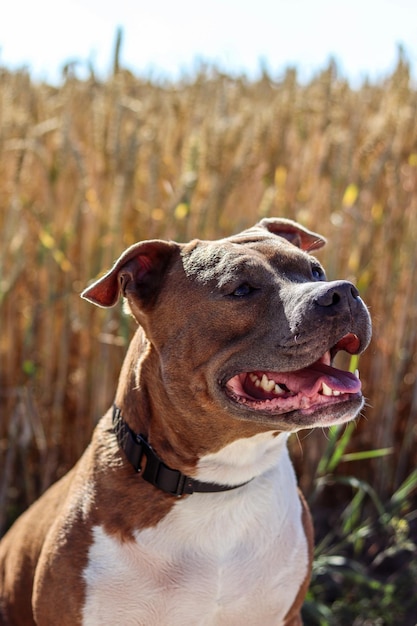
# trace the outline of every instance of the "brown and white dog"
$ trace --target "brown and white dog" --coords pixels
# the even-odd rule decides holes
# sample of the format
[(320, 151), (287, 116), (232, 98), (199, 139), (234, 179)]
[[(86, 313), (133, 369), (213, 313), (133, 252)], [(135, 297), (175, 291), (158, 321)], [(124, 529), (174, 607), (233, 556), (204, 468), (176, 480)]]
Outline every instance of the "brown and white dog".
[(319, 262), (307, 253), (324, 245), (323, 238), (286, 219), (265, 219), (251, 229), (221, 241), (195, 241), (185, 244), (156, 240), (137, 243), (124, 252), (110, 271), (83, 292), (83, 297), (102, 307), (112, 307), (122, 293), (139, 327), (130, 345), (120, 376), (114, 407), (100, 420), (88, 449), (74, 468), (42, 496), (13, 526), (0, 543), (0, 625), (5, 626), (134, 626), (293, 626), (301, 624), (300, 610), (309, 582), (312, 557), (312, 528), (307, 506), (299, 493), (287, 449), (288, 434), (301, 429), (339, 424), (355, 417), (364, 403), (358, 376), (332, 367), (332, 359), (340, 349), (355, 354), (365, 349), (370, 339), (370, 317), (353, 284), (345, 281), (327, 282)]

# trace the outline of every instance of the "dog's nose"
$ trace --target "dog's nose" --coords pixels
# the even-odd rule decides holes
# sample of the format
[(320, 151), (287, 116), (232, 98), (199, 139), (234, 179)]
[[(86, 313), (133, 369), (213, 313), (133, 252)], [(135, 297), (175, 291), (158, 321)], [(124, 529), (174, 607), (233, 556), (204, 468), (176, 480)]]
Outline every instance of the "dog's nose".
[(351, 283), (347, 281), (335, 281), (327, 284), (323, 284), (319, 294), (316, 295), (315, 300), (316, 304), (322, 307), (341, 307), (347, 305), (356, 301), (360, 298), (359, 293), (355, 286)]

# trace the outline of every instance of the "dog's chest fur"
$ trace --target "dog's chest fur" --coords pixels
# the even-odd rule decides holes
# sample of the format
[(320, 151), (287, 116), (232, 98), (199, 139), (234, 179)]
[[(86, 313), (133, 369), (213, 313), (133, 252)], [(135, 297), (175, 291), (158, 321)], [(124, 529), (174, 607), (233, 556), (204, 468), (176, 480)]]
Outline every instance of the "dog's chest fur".
[(307, 573), (308, 549), (301, 518), (302, 512), (296, 488), (296, 481), (286, 448), (286, 435), (280, 435), (275, 439), (269, 434), (257, 436), (255, 446), (241, 440), (202, 460), (198, 477), (204, 480), (223, 470), (223, 481), (234, 482), (238, 470), (242, 480), (249, 479), (249, 469), (258, 456), (275, 464), (247, 485), (234, 491), (215, 494), (196, 494), (178, 501), (170, 513), (155, 526), (135, 532), (135, 541), (122, 543), (99, 527), (93, 529), (94, 541), (89, 552), (89, 561), (83, 575), (87, 585), (83, 619), (84, 626), (96, 625), (199, 626), (279, 625), (293, 602)]

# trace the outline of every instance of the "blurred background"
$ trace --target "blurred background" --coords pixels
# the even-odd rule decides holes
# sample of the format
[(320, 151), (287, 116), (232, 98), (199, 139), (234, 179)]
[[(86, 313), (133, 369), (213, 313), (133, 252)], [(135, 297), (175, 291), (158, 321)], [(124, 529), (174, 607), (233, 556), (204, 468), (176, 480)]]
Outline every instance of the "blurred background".
[(417, 5), (410, 1), (353, 2), (292, 0), (214, 1), (201, 8), (188, 1), (146, 3), (121, 0), (114, 6), (90, 2), (20, 1), (5, 8), (0, 24), (0, 534), (50, 484), (69, 469), (88, 444), (93, 427), (112, 402), (119, 370), (135, 324), (118, 307), (104, 312), (81, 300), (78, 293), (94, 278), (106, 270), (126, 247), (137, 240), (160, 237), (178, 240), (222, 237), (250, 226), (266, 215), (292, 218), (328, 237), (328, 245), (317, 254), (331, 278), (347, 278), (357, 284), (374, 320), (373, 342), (358, 362), (367, 405), (360, 419), (346, 428), (301, 433), (290, 442), (295, 467), (315, 517), (317, 543), (313, 582), (304, 610), (305, 624), (346, 626), (363, 624), (413, 626), (417, 624), (417, 351)]

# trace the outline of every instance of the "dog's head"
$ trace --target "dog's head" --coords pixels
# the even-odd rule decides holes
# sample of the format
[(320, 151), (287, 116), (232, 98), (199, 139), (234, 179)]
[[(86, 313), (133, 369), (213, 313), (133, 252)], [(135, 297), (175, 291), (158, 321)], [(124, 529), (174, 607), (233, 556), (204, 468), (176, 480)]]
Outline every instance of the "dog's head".
[(340, 423), (356, 417), (363, 404), (360, 381), (356, 374), (332, 367), (333, 359), (339, 350), (358, 355), (370, 342), (371, 328), (369, 314), (355, 287), (347, 281), (327, 281), (322, 267), (310, 252), (324, 245), (325, 239), (292, 221), (276, 218), (263, 220), (252, 228), (232, 237), (216, 241), (195, 240), (187, 244), (154, 240), (137, 243), (126, 250), (108, 273), (85, 290), (82, 296), (95, 304), (105, 307), (114, 306), (121, 293), (127, 300), (130, 310), (144, 330), (159, 359), (163, 392), (175, 412), (178, 403), (200, 413), (213, 412), (282, 431), (294, 431), (302, 428)]

